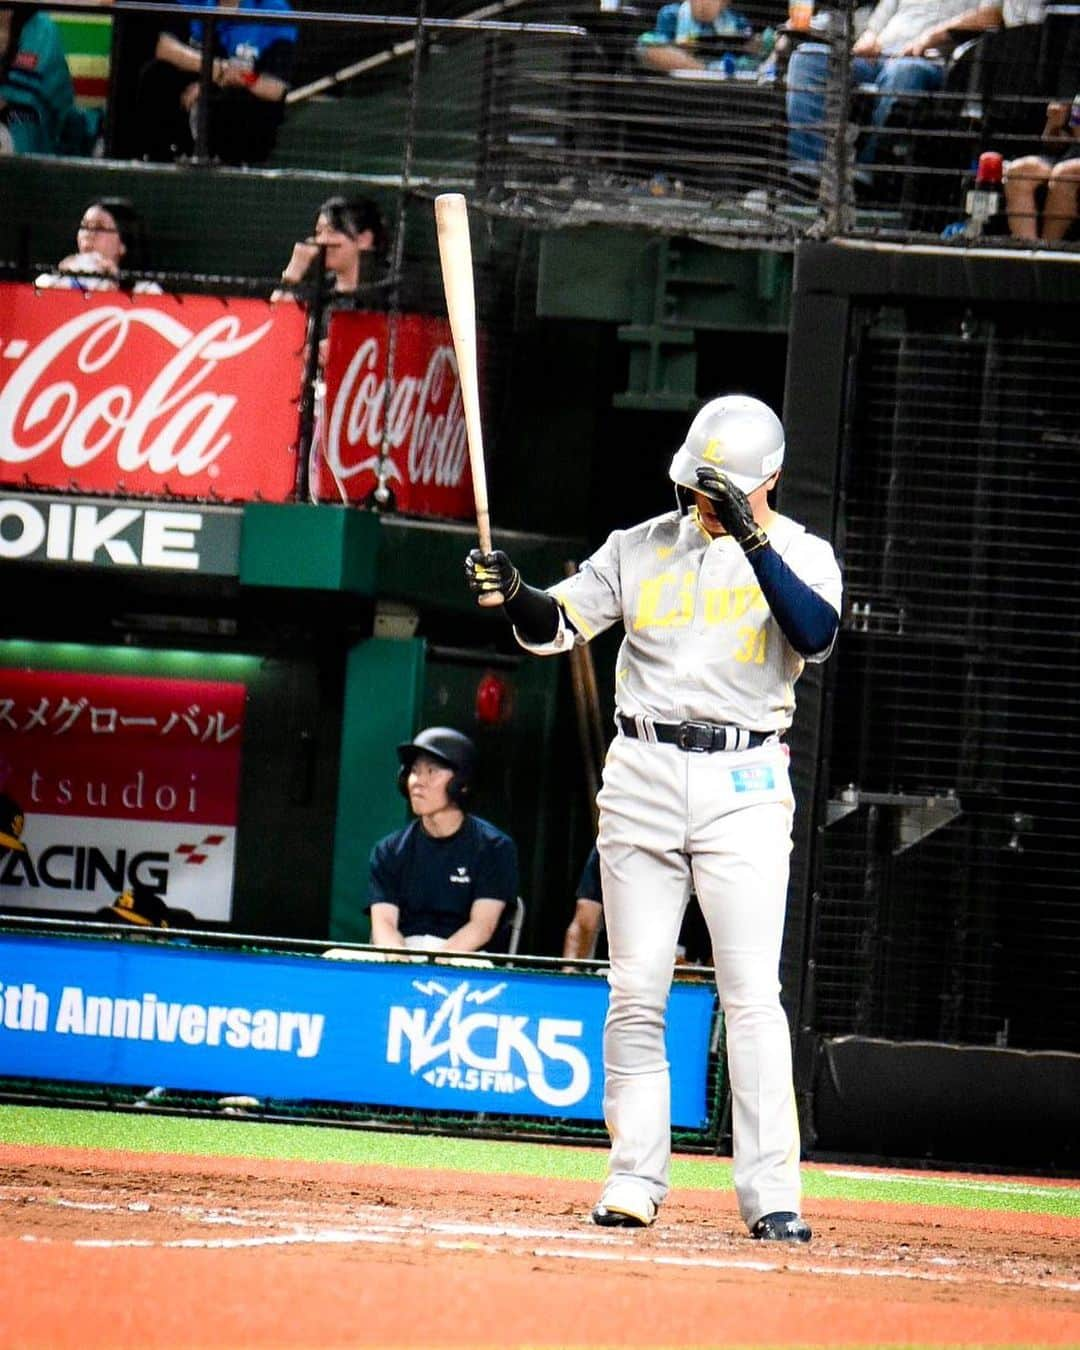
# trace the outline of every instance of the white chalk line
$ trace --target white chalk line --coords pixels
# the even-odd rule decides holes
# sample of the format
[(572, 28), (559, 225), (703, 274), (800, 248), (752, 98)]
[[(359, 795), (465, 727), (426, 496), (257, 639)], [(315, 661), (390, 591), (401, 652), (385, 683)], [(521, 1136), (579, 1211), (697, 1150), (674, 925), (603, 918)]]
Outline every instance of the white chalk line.
[(1080, 1189), (1069, 1186), (1049, 1187), (1022, 1183), (986, 1182), (979, 1180), (955, 1180), (944, 1177), (929, 1177), (829, 1168), (820, 1168), (823, 1174), (834, 1178), (855, 1180), (871, 1185), (879, 1182), (889, 1184), (906, 1185), (918, 1188), (983, 1192), (1060, 1199), (1064, 1196), (1075, 1199), (1078, 1217), (1080, 1217)]
[[(643, 1264), (724, 1270), (743, 1270), (755, 1273), (770, 1273), (807, 1274), (815, 1276), (841, 1276), (853, 1278), (894, 1278), (939, 1284), (966, 1284), (971, 1282), (970, 1277), (912, 1269), (756, 1262), (743, 1259), (711, 1257), (686, 1257), (666, 1255), (617, 1254), (594, 1250), (542, 1249), (533, 1249), (532, 1255), (539, 1257), (624, 1262), (628, 1264)], [(1080, 1282), (1045, 1280), (1035, 1282), (1011, 1280), (1006, 1278), (982, 1276), (978, 1282), (1000, 1286), (1034, 1288), (1064, 1292), (1080, 1292)]]
[[(954, 1285), (972, 1282), (969, 1274), (917, 1268), (822, 1264), (792, 1260), (772, 1261), (739, 1257), (703, 1256), (670, 1252), (634, 1252), (634, 1235), (427, 1219), (418, 1214), (405, 1214), (395, 1222), (373, 1221), (362, 1227), (308, 1229), (265, 1214), (247, 1219), (189, 1206), (168, 1209), (190, 1215), (200, 1223), (252, 1224), (259, 1222), (292, 1227), (292, 1232), (238, 1237), (196, 1237), (154, 1240), (145, 1238), (75, 1238), (71, 1245), (86, 1249), (139, 1248), (221, 1250), (300, 1245), (344, 1245), (419, 1246), (424, 1236), (434, 1237), (434, 1248), (446, 1251), (491, 1251), (491, 1240), (559, 1245), (530, 1245), (531, 1256), (565, 1260), (587, 1260), (630, 1265), (746, 1272), (752, 1274), (799, 1273), (807, 1276), (905, 1280), (931, 1284)], [(981, 1275), (976, 1279), (980, 1284), (1072, 1294), (1080, 1292), (1080, 1282), (1048, 1278), (1026, 1279)], [(70, 1208), (126, 1213), (128, 1206), (63, 1202)], [(931, 1257), (926, 1261), (939, 1266), (961, 1264), (953, 1258)], [(25, 1234), (24, 1241), (53, 1241)]]

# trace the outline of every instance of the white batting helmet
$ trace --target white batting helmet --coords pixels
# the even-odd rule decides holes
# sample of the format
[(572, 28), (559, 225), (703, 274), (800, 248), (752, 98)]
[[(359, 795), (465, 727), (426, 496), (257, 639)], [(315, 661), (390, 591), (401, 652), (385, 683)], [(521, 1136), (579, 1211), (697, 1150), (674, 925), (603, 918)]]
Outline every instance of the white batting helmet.
[(749, 494), (779, 470), (783, 462), (785, 446), (784, 428), (773, 411), (761, 401), (745, 395), (729, 395), (710, 400), (696, 415), (681, 446), (674, 455), (669, 472), (672, 482), (698, 491), (696, 469), (708, 465), (723, 473), (745, 493)]

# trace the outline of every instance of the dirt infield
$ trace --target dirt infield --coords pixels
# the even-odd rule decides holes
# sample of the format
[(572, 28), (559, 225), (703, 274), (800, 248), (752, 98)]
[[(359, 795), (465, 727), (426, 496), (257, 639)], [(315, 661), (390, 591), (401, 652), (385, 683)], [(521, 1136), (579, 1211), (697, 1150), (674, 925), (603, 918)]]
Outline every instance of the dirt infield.
[(0, 1322), (7, 1347), (292, 1347), (337, 1346), (1080, 1345), (1080, 1220), (1016, 1213), (808, 1200), (815, 1238), (809, 1248), (772, 1248), (747, 1239), (728, 1193), (684, 1192), (672, 1195), (656, 1226), (642, 1233), (596, 1229), (587, 1219), (594, 1188), (581, 1183), (336, 1164), (281, 1163), (0, 1146)]

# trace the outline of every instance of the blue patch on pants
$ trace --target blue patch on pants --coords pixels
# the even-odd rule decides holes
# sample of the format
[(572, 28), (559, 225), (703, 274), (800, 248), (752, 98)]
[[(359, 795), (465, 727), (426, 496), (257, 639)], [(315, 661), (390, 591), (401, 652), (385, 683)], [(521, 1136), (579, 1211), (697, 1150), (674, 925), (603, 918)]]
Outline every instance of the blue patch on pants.
[(737, 793), (760, 791), (769, 791), (775, 789), (775, 781), (773, 769), (767, 765), (756, 765), (736, 768), (731, 771), (731, 775), (734, 788)]

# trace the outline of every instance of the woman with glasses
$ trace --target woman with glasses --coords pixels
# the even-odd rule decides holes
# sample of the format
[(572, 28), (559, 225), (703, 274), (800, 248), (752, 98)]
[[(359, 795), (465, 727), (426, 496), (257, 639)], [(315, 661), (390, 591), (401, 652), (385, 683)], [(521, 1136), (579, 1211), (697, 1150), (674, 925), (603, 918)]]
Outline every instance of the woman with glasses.
[(76, 251), (62, 259), (53, 271), (39, 275), (34, 286), (44, 289), (79, 289), (85, 291), (104, 291), (127, 290), (137, 294), (162, 294), (160, 286), (151, 281), (132, 279), (126, 274), (139, 271), (145, 264), (143, 227), (141, 219), (131, 202), (124, 198), (104, 197), (90, 202), (83, 211), (76, 235)]

